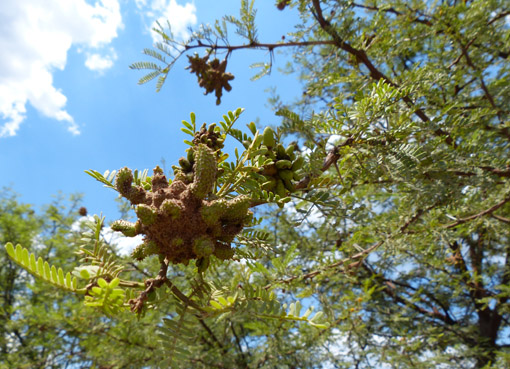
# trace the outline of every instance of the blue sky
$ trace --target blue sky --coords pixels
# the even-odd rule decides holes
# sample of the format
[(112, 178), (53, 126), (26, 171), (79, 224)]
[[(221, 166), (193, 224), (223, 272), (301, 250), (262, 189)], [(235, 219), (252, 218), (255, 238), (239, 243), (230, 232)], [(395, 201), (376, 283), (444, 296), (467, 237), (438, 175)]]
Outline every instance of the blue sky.
[[(246, 109), (238, 129), (253, 120), (263, 125), (279, 123), (267, 104), (268, 88), (275, 86), (284, 100), (291, 100), (300, 89), (295, 76), (285, 76), (275, 69), (270, 76), (254, 82), (249, 79), (256, 72), (248, 68), (253, 62), (270, 60), (264, 51), (242, 51), (230, 57), (228, 69), (237, 77), (232, 81), (233, 91), (224, 94), (221, 106), (216, 106), (213, 94), (205, 96), (196, 83), (196, 77), (184, 70), (186, 58), (177, 63), (160, 94), (155, 92), (155, 83), (138, 86), (137, 81), (143, 74), (127, 67), (135, 61), (149, 60), (141, 54), (142, 48), (151, 47), (153, 40), (150, 29), (155, 20), (169, 20), (175, 33), (184, 37), (189, 26), (196, 27), (202, 23), (210, 23), (225, 14), (238, 14), (239, 1), (175, 0), (106, 0), (96, 1), (74, 0), (3, 0), (0, 4), (0, 45), (2, 49), (0, 66), (0, 187), (8, 186), (21, 195), (21, 201), (31, 203), (37, 208), (52, 201), (52, 196), (59, 193), (84, 193), (84, 204), (92, 214), (103, 212), (109, 221), (117, 218), (116, 193), (107, 189), (84, 173), (87, 168), (101, 171), (118, 169), (124, 166), (141, 169), (152, 169), (164, 159), (168, 170), (183, 154), (186, 147), (182, 142), (186, 137), (180, 130), (182, 119), (187, 119), (194, 110), (200, 123), (218, 121), (226, 111), (242, 107)], [(272, 1), (257, 1), (260, 41), (275, 42), (292, 29), (297, 17), (291, 11), (279, 12)], [(275, 67), (283, 65), (287, 57), (277, 54)]]

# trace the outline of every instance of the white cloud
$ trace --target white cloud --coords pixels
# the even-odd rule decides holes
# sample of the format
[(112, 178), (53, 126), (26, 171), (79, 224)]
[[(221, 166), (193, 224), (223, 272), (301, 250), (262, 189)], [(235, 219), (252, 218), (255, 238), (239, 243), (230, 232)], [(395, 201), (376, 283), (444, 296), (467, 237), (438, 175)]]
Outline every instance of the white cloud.
[(195, 25), (197, 22), (195, 3), (189, 2), (184, 5), (179, 5), (176, 0), (154, 0), (150, 1), (142, 0), (136, 0), (137, 7), (142, 11), (143, 15), (149, 19), (151, 34), (153, 41), (160, 41), (159, 35), (151, 30), (156, 27), (158, 21), (163, 27), (167, 27), (167, 21), (170, 23), (171, 29), (174, 36), (179, 39), (186, 39), (189, 35), (188, 27)]
[(328, 139), (326, 145), (326, 150), (330, 150), (336, 145), (337, 145), (340, 140), (341, 138), (342, 140), (342, 136), (333, 134)]
[[(113, 231), (110, 227), (106, 226), (101, 230), (101, 235), (104, 239), (108, 243), (116, 246), (117, 252), (120, 255), (129, 255), (133, 250), (137, 246), (143, 242), (143, 235), (138, 235), (134, 237), (124, 237), (121, 233)], [(83, 216), (78, 219), (72, 224), (71, 229), (74, 232), (80, 232), (84, 230), (84, 226), (86, 222), (91, 223), (89, 222), (95, 223), (94, 217), (90, 215), (86, 215), (88, 216)]]
[(116, 53), (111, 49), (108, 55), (102, 55), (98, 53), (88, 54), (85, 63), (86, 67), (94, 71), (102, 72), (112, 67), (117, 57)]
[(143, 243), (143, 235), (138, 235), (134, 237), (124, 237), (121, 233), (113, 231), (110, 227), (105, 227), (102, 231), (102, 235), (107, 242), (116, 246), (118, 255), (129, 255), (133, 250), (137, 246)]
[(27, 103), (31, 104), (35, 109), (45, 116), (65, 123), (72, 134), (79, 134), (79, 129), (73, 118), (65, 109), (67, 99), (63, 92), (53, 85), (53, 71), (65, 69), (69, 49), (75, 44), (88, 48), (98, 48), (108, 44), (117, 36), (117, 30), (122, 26), (122, 22), (118, 0), (100, 0), (92, 5), (85, 0), (47, 0), (43, 2), (36, 0), (2, 0), (0, 4), (0, 47), (2, 54), (0, 61), (0, 118), (0, 137), (15, 135), (25, 117)]

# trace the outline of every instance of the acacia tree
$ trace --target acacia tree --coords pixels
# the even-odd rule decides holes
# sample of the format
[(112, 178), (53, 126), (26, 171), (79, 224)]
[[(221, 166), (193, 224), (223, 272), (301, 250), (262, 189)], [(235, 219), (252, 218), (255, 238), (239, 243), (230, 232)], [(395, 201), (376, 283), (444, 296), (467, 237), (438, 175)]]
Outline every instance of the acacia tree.
[[(143, 52), (157, 61), (135, 63), (132, 68), (152, 70), (140, 82), (156, 79), (160, 90), (176, 60), (187, 55), (190, 69), (207, 93), (214, 92), (219, 104), (224, 91), (232, 90), (228, 61), (240, 49), (288, 50), (294, 59), (293, 69), (303, 80), (303, 94), (296, 102), (274, 102), (282, 121), (278, 134), (249, 125), (252, 136), (231, 127), (242, 111), (227, 114), (217, 127), (198, 129), (193, 115), (183, 130), (192, 136), (187, 156), (180, 160), (171, 185), (158, 167), (152, 177), (125, 168), (114, 174), (88, 173), (129, 200), (136, 208), (138, 223), (116, 222), (111, 227), (127, 235), (145, 234), (145, 241), (133, 254), (134, 259), (159, 258), (159, 271), (148, 271), (144, 283), (122, 278), (123, 269), (94, 249), (78, 273), (90, 283), (83, 289), (62, 275), (60, 286), (87, 294), (87, 304), (100, 306), (114, 316), (126, 305), (143, 316), (151, 307), (166, 306), (170, 312), (160, 332), (162, 356), (170, 356), (177, 367), (381, 367), (504, 367), (510, 360), (508, 351), (510, 258), (508, 244), (510, 216), (509, 159), (510, 125), (508, 121), (510, 30), (507, 21), (510, 11), (505, 1), (376, 1), (278, 1), (276, 7), (284, 12), (299, 11), (300, 22), (282, 41), (258, 40), (254, 4), (242, 0), (239, 17), (227, 16), (211, 27), (201, 26), (184, 44), (176, 41), (168, 30), (158, 29), (163, 41)], [(271, 202), (281, 206), (263, 223), (272, 236), (263, 233), (249, 210)], [(229, 165), (221, 149), (226, 135), (234, 136), (246, 149)], [(312, 315), (298, 313), (302, 304), (323, 309), (328, 325)], [(9, 248), (13, 258), (30, 269), (30, 261), (23, 263), (23, 249)], [(192, 237), (174, 224), (176, 219), (196, 228)], [(281, 144), (287, 134), (297, 141), (286, 148)], [(272, 70), (270, 63), (262, 63), (260, 76)], [(234, 39), (245, 38), (238, 44), (231, 42), (230, 27), (235, 30)], [(167, 365), (154, 354), (152, 365)], [(280, 307), (278, 302), (295, 302), (288, 307)], [(129, 297), (128, 288), (141, 291)], [(311, 324), (293, 325), (297, 319)]]
[[(282, 132), (298, 136), (307, 158), (307, 176), (297, 187), (306, 188), (309, 179), (320, 174), (329, 181), (329, 193), (335, 201), (329, 204), (296, 202), (297, 211), (281, 215), (277, 222), (280, 242), (299, 245), (294, 262), (300, 269), (269, 277), (267, 283), (285, 283), (287, 292), (308, 291), (327, 312), (339, 330), (329, 330), (326, 338), (331, 348), (340, 337), (349, 337), (344, 347), (349, 359), (334, 359), (339, 364), (368, 366), (385, 361), (395, 366), (416, 367), (444, 364), (449, 367), (508, 365), (508, 286), (510, 271), (508, 243), (510, 162), (509, 155), (510, 125), (508, 119), (510, 31), (508, 24), (510, 8), (502, 1), (443, 1), (431, 4), (423, 1), (310, 1), (277, 1), (278, 10), (298, 9), (302, 22), (282, 41), (270, 43), (257, 39), (254, 4), (242, 1), (240, 18), (229, 17), (194, 34), (188, 42), (180, 45), (183, 54), (201, 50), (205, 55), (189, 57), (191, 72), (196, 72), (192, 62), (224, 54), (223, 68), (238, 49), (289, 50), (295, 62), (291, 70), (299, 72), (303, 85), (303, 96), (293, 103), (277, 102), (278, 114), (282, 116)], [(214, 84), (217, 98), (221, 98), (221, 84), (208, 73), (196, 73), (207, 94)], [(159, 77), (158, 89), (177, 56), (147, 77)], [(235, 25), (237, 35), (245, 38), (244, 44), (230, 44), (227, 23)], [(166, 45), (177, 44), (171, 37), (155, 47), (164, 54)], [(307, 226), (301, 229), (295, 227), (296, 215)], [(309, 221), (310, 211), (320, 215), (316, 221)], [(261, 73), (270, 71), (271, 63), (265, 63)], [(217, 71), (210, 62), (207, 71)], [(307, 200), (299, 194), (294, 199)]]

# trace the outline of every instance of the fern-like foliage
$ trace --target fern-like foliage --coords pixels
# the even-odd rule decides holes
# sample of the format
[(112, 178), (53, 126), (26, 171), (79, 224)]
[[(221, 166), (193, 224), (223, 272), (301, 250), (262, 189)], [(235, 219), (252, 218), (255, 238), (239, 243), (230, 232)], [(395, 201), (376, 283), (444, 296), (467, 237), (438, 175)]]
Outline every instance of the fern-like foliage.
[(196, 306), (200, 303), (198, 300), (207, 299), (211, 291), (210, 286), (202, 280), (191, 281), (192, 290), (190, 294), (184, 299), (175, 295), (172, 296), (175, 306), (176, 317), (174, 319), (164, 318), (162, 326), (158, 327), (157, 332), (159, 338), (167, 359), (162, 363), (162, 367), (177, 367), (177, 363), (182, 362), (191, 355), (186, 346), (192, 346), (196, 341), (196, 327), (197, 321), (202, 319), (201, 312), (193, 308), (192, 304)]
[(50, 266), (48, 262), (43, 260), (40, 256), (37, 260), (35, 254), (31, 253), (25, 248), (18, 244), (15, 248), (12, 243), (7, 243), (5, 247), (9, 256), (14, 262), (33, 275), (61, 289), (76, 293), (84, 293), (85, 289), (78, 289), (77, 278), (68, 271), (64, 276), (64, 272), (62, 268), (57, 269), (54, 265)]
[[(107, 187), (117, 191), (115, 184), (115, 180), (117, 172), (116, 170), (111, 171), (107, 170), (102, 174), (100, 172), (91, 169), (84, 172), (89, 175), (98, 181), (102, 183)], [(135, 170), (133, 172), (133, 184), (141, 186), (145, 189), (150, 189), (151, 185), (151, 178), (148, 174), (148, 169), (141, 170), (143, 171)]]
[(168, 34), (160, 23), (157, 23), (157, 27), (153, 28), (153, 31), (161, 37), (162, 42), (156, 42), (155, 46), (157, 50), (149, 49), (147, 48), (143, 50), (143, 54), (152, 57), (162, 64), (162, 66), (152, 62), (136, 62), (129, 66), (131, 69), (140, 70), (148, 70), (149, 72), (140, 78), (138, 82), (140, 84), (144, 84), (158, 77), (156, 89), (159, 93), (167, 77), (169, 71), (182, 53), (182, 45), (176, 42), (172, 41), (173, 37), (170, 30), (171, 29), (169, 24), (167, 21), (168, 29)]
[(119, 274), (124, 268), (117, 260), (109, 245), (107, 245), (101, 236), (101, 231), (104, 225), (104, 217), (95, 216), (94, 222), (85, 221), (85, 227), (89, 229), (82, 234), (80, 249), (78, 253), (81, 257), (82, 265), (76, 269), (78, 273), (89, 279), (100, 278), (104, 278), (110, 280), (117, 278)]
[(314, 316), (310, 317), (314, 309), (312, 305), (301, 316), (302, 304), (298, 301), (289, 305), (285, 304), (281, 305), (273, 292), (261, 287), (254, 288), (248, 285), (244, 290), (244, 296), (238, 293), (225, 296), (224, 291), (218, 290), (212, 294), (212, 298), (209, 302), (210, 306), (208, 310), (210, 314), (218, 315), (231, 314), (240, 314), (262, 319), (275, 319), (283, 321), (300, 321), (305, 322), (317, 328), (325, 329), (329, 327), (329, 323), (323, 322), (323, 312), (317, 312)]
[(120, 278), (115, 278), (109, 282), (102, 278), (97, 278), (97, 286), (93, 286), (90, 290), (88, 295), (85, 298), (85, 305), (100, 308), (108, 315), (112, 316), (127, 308), (124, 304), (126, 296), (124, 289), (116, 288), (120, 282)]
[(116, 174), (115, 170), (110, 172), (109, 170), (105, 171), (103, 175), (99, 172), (91, 169), (92, 170), (86, 170), (85, 173), (86, 173), (98, 181), (104, 184), (106, 186), (104, 187), (115, 189), (114, 182)]
[(247, 249), (255, 250), (260, 249), (264, 250), (265, 253), (273, 249), (273, 243), (270, 239), (270, 233), (266, 231), (258, 229), (251, 229), (249, 228), (244, 230), (241, 234), (237, 236), (237, 240), (236, 243), (241, 246), (246, 246)]
[(233, 16), (225, 16), (224, 19), (236, 27), (236, 33), (240, 36), (246, 39), (251, 43), (257, 43), (257, 29), (255, 23), (256, 9), (254, 9), (254, 0), (250, 1), (246, 0), (242, 0), (240, 10), (240, 19)]

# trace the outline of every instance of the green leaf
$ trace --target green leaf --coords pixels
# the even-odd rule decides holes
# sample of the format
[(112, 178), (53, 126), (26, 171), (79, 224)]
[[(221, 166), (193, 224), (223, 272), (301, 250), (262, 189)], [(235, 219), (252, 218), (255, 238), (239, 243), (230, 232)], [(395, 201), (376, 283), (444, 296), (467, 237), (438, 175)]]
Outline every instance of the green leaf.
[(193, 131), (194, 130), (192, 125), (186, 121), (184, 120), (182, 120), (182, 124), (187, 128), (188, 128), (189, 131)]
[(190, 130), (186, 128), (180, 128), (181, 131), (191, 136), (194, 136), (193, 132)]
[(61, 286), (65, 286), (65, 279), (64, 274), (62, 268), (58, 268), (58, 282)]
[(7, 245), (5, 246), (8, 254), (12, 259), (16, 259), (16, 252), (14, 248), (12, 243), (8, 242), (10, 243), (5, 244)]
[(69, 272), (67, 272), (65, 278), (65, 284), (68, 289), (73, 289), (72, 285), (71, 281), (72, 283), (71, 273)]
[(59, 284), (58, 277), (58, 275), (56, 267), (54, 266), (55, 265), (51, 266), (51, 282), (57, 284)]
[(23, 249), (21, 245), (17, 243), (15, 251), (16, 255), (15, 260), (19, 262), (20, 263), (22, 263), (23, 257)]
[(51, 281), (51, 271), (49, 263), (46, 260), (44, 263), (44, 279)]
[(43, 278), (45, 278), (44, 269), (44, 262), (42, 258), (43, 257), (39, 257), (37, 261), (37, 274)]
[(37, 265), (36, 261), (35, 256), (32, 252), (30, 255), (30, 259), (29, 263), (30, 269), (32, 272), (37, 273)]
[(213, 300), (211, 300), (210, 303), (210, 305), (214, 308), (218, 310), (222, 310), (225, 308), (217, 302)]
[(119, 278), (115, 278), (109, 283), (109, 287), (113, 289), (114, 288), (118, 286), (120, 282), (120, 279)]
[(106, 288), (108, 287), (108, 283), (105, 279), (101, 278), (100, 277), (97, 281), (98, 285), (102, 288)]
[(229, 305), (228, 301), (222, 296), (218, 296), (217, 299), (219, 303), (226, 307), (227, 306)]
[(22, 259), (21, 261), (24, 266), (28, 268), (29, 266), (30, 261), (29, 254), (28, 250), (25, 247), (22, 251)]

